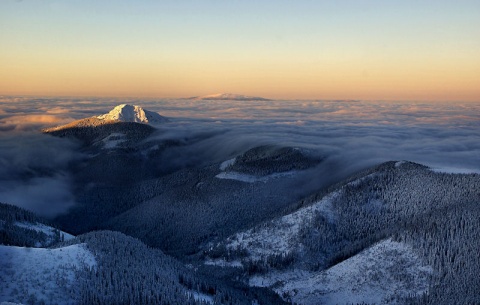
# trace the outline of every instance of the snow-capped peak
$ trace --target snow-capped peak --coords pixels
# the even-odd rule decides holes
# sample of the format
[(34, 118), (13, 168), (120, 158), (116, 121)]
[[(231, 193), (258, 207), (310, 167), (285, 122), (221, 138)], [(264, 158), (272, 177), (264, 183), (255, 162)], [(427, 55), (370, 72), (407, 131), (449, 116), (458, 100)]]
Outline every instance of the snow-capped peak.
[(166, 121), (167, 119), (157, 113), (146, 110), (139, 106), (125, 104), (121, 104), (112, 109), (109, 113), (97, 116), (98, 119), (109, 121), (133, 122), (142, 123), (157, 123)]

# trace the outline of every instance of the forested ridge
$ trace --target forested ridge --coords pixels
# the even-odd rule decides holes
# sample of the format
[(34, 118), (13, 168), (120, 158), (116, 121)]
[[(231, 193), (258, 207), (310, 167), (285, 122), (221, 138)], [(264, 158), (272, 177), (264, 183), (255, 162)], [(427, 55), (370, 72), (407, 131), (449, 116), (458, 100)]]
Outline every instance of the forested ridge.
[[(276, 244), (268, 240), (282, 239), (282, 227), (291, 225), (281, 219), (268, 221), (240, 235), (234, 235), (224, 242), (206, 250), (204, 254), (209, 259), (221, 258), (227, 261), (241, 261), (247, 277), (257, 274), (263, 274), (277, 270), (292, 270), (297, 268), (314, 272), (325, 270), (355, 255), (378, 242), (390, 237), (394, 240), (407, 243), (434, 271), (430, 280), (430, 286), (427, 295), (401, 300), (401, 302), (421, 304), (474, 304), (479, 302), (480, 284), (479, 280), (480, 266), (478, 255), (480, 243), (476, 236), (480, 236), (480, 174), (450, 174), (434, 172), (422, 165), (408, 162), (388, 162), (367, 171), (331, 188), (332, 198), (326, 214), (324, 209), (313, 210), (313, 215), (305, 213), (297, 221), (300, 228), (290, 246), (268, 249)], [(324, 191), (302, 201), (300, 211), (317, 202), (324, 196)], [(257, 251), (255, 244), (263, 250)]]
[[(329, 270), (386, 240), (408, 245), (418, 257), (420, 264), (431, 268), (423, 294), (400, 294), (388, 298), (391, 302), (402, 304), (478, 304), (480, 292), (480, 261), (478, 255), (480, 247), (480, 174), (451, 174), (435, 172), (420, 164), (394, 161), (384, 163), (355, 175), (307, 197), (293, 201), (282, 199), (283, 188), (289, 184), (283, 180), (262, 183), (248, 183), (214, 178), (219, 169), (213, 166), (202, 169), (187, 169), (156, 179), (145, 180), (112, 197), (106, 191), (103, 204), (117, 200), (120, 205), (106, 208), (104, 212), (112, 218), (99, 226), (117, 228), (127, 234), (111, 231), (93, 231), (64, 242), (59, 229), (51, 228), (56, 234), (50, 235), (22, 224), (32, 225), (49, 224), (31, 212), (6, 204), (0, 206), (0, 235), (2, 244), (14, 246), (61, 248), (81, 244), (95, 257), (96, 265), (75, 269), (77, 287), (70, 291), (78, 304), (253, 304), (279, 304), (292, 301), (290, 292), (277, 295), (267, 288), (248, 287), (250, 279), (260, 276), (268, 280), (269, 274), (286, 274), (297, 271), (312, 275)], [(402, 269), (400, 281), (408, 287), (417, 281)], [(276, 291), (289, 283), (279, 282), (274, 286), (266, 286)], [(170, 250), (175, 259), (158, 248)], [(146, 201), (136, 206), (136, 200)], [(130, 211), (119, 214), (124, 208)]]
[[(182, 263), (166, 255), (162, 251), (147, 246), (138, 240), (118, 232), (108, 231), (95, 231), (64, 241), (57, 229), (51, 228), (59, 233), (57, 239), (52, 240), (49, 235), (34, 229), (26, 229), (13, 224), (17, 222), (39, 225), (41, 220), (32, 213), (8, 204), (0, 205), (1, 236), (0, 243), (7, 246), (19, 246), (40, 249), (48, 247), (47, 251), (61, 250), (54, 255), (61, 255), (62, 251), (76, 245), (85, 246), (95, 259), (95, 265), (80, 264), (62, 265), (59, 270), (52, 270), (52, 275), (37, 279), (34, 271), (28, 273), (16, 275), (15, 281), (7, 283), (9, 277), (0, 273), (2, 285), (14, 285), (11, 293), (6, 295), (0, 292), (0, 301), (25, 302), (29, 304), (110, 304), (250, 304), (257, 301), (263, 304), (279, 304), (284, 303), (279, 297), (265, 289), (252, 289), (244, 285), (231, 286), (216, 279), (195, 271), (193, 267), (189, 268)], [(39, 293), (44, 287), (56, 287), (57, 291), (47, 299)], [(9, 261), (4, 261), (0, 250), (1, 265), (10, 269)], [(45, 262), (30, 256), (34, 263), (41, 265)], [(75, 279), (68, 277), (71, 272), (75, 274)], [(28, 291), (27, 295), (23, 295), (20, 291)], [(56, 258), (63, 260), (61, 256)], [(35, 268), (34, 264), (29, 268)], [(37, 287), (38, 291), (31, 287)], [(11, 291), (7, 288), (5, 292)]]

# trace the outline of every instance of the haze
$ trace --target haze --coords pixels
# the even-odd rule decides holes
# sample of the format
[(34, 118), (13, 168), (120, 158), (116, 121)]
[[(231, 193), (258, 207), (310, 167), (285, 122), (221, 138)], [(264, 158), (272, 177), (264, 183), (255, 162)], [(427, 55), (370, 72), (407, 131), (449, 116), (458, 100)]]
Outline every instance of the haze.
[(252, 1), (55, 1), (7, 0), (0, 3), (0, 94), (6, 95), (183, 97), (220, 92), (232, 92), (278, 99), (352, 99), (480, 101), (480, 1), (474, 1)]

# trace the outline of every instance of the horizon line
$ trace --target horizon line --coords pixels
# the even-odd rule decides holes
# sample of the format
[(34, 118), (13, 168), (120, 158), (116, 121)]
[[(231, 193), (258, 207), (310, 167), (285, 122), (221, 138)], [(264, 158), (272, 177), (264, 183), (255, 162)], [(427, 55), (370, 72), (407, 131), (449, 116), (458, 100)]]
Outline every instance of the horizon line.
[[(453, 100), (435, 99), (425, 99), (421, 98), (413, 99), (405, 99), (387, 98), (379, 99), (345, 98), (274, 98), (256, 95), (238, 94), (239, 95), (244, 95), (250, 97), (256, 97), (269, 100), (263, 102), (274, 101), (353, 101), (358, 102), (362, 101), (367, 102), (441, 102), (452, 103), (456, 102), (467, 103), (480, 103), (480, 98), (477, 100), (467, 100), (457, 99)], [(70, 95), (60, 94), (56, 95), (52, 94), (4, 94), (0, 93), (0, 97), (10, 97), (49, 98), (84, 98), (107, 99), (146, 99), (183, 100), (191, 99), (195, 97), (201, 97), (206, 95), (197, 95), (181, 97), (148, 96), (118, 95), (94, 95), (86, 94)], [(222, 94), (233, 94), (231, 93), (219, 93)], [(209, 95), (213, 94), (206, 94)]]

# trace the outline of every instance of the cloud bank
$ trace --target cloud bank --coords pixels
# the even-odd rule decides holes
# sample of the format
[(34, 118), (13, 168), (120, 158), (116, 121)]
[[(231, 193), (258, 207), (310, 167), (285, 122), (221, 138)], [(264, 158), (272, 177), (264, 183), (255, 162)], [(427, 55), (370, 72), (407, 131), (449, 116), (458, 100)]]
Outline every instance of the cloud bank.
[(66, 139), (60, 139), (34, 132), (21, 132), (15, 128), (8, 132), (0, 133), (0, 202), (14, 204), (35, 212), (39, 215), (46, 217), (52, 217), (64, 212), (75, 204), (68, 168), (71, 162), (79, 160), (82, 156), (78, 151), (78, 144)]
[(303, 147), (326, 160), (317, 168), (307, 172), (296, 182), (298, 187), (315, 189), (341, 179), (354, 172), (390, 160), (408, 160), (436, 167), (446, 167), (480, 171), (480, 103), (371, 102), (359, 101), (206, 101), (155, 99), (108, 99), (0, 97), (0, 180), (0, 200), (20, 205), (49, 216), (62, 212), (74, 203), (68, 171), (68, 164), (80, 158), (76, 144), (67, 140), (41, 135), (39, 129), (66, 123), (72, 120), (106, 113), (118, 104), (127, 103), (134, 104), (168, 117), (171, 121), (159, 126), (159, 130), (147, 141), (162, 140), (172, 140), (182, 144), (165, 150), (158, 158), (158, 167), (170, 166), (170, 170), (193, 166), (202, 166), (224, 161), (258, 145), (273, 144)]

